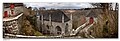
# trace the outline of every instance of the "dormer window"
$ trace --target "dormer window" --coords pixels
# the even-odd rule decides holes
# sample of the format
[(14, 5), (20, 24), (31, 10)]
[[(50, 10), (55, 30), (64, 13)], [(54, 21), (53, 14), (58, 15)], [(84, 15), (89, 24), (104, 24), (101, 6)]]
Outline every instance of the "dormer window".
[(10, 7), (10, 9), (14, 9), (14, 4), (11, 4)]

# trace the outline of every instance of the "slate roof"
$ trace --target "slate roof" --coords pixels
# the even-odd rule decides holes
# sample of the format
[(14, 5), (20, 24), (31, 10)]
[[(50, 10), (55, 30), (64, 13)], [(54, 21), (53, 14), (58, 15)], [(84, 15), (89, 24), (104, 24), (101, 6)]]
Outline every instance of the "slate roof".
[(70, 18), (69, 18), (64, 14), (65, 13), (60, 10), (44, 10), (42, 11), (41, 9), (40, 14), (41, 15), (45, 16), (44, 17), (43, 19), (47, 21), (49, 21), (49, 14), (51, 14), (51, 20), (55, 22), (62, 22), (62, 15), (64, 15), (64, 22), (66, 22), (70, 20)]

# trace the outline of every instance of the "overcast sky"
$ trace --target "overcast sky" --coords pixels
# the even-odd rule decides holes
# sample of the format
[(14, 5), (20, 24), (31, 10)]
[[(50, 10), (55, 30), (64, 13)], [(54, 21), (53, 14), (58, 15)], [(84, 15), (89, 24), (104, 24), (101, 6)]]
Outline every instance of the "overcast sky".
[(39, 3), (24, 3), (27, 7), (31, 7), (29, 6), (34, 7), (38, 7), (36, 8), (41, 7), (45, 7), (47, 9), (53, 8), (56, 9), (74, 9), (87, 8), (92, 7), (92, 5), (88, 3), (82, 3), (70, 2), (43, 2)]

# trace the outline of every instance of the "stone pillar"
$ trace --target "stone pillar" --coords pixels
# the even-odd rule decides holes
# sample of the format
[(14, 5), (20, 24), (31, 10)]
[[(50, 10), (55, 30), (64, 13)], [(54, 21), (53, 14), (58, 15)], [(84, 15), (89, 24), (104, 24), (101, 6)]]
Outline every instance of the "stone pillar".
[(64, 35), (65, 35), (65, 24), (64, 19), (64, 15), (62, 15), (62, 25), (61, 30), (62, 30), (61, 34)]
[(50, 13), (49, 16), (49, 26), (50, 36), (52, 32), (53, 27), (52, 29), (52, 26), (51, 15)]
[(37, 16), (37, 27), (40, 32), (40, 16)]
[(38, 31), (40, 31), (40, 18), (37, 8), (35, 8), (35, 14), (37, 18), (36, 21), (37, 24), (36, 25)]
[(44, 26), (43, 28), (44, 24), (43, 26), (44, 23), (43, 18), (43, 14), (41, 14), (41, 19), (42, 25), (41, 24), (42, 28), (41, 26), (42, 29), (42, 33), (43, 31)]
[(69, 35), (71, 33), (72, 29), (72, 19), (73, 21), (72, 17), (72, 13), (71, 12), (70, 18), (70, 22), (68, 26), (69, 26), (68, 29)]

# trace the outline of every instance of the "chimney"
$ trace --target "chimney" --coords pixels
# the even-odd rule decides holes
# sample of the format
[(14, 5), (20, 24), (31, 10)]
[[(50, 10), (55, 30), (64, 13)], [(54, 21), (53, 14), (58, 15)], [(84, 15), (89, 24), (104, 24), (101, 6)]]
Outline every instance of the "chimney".
[(71, 24), (72, 22), (72, 12), (70, 16)]
[(64, 23), (64, 15), (62, 15), (62, 23)]

